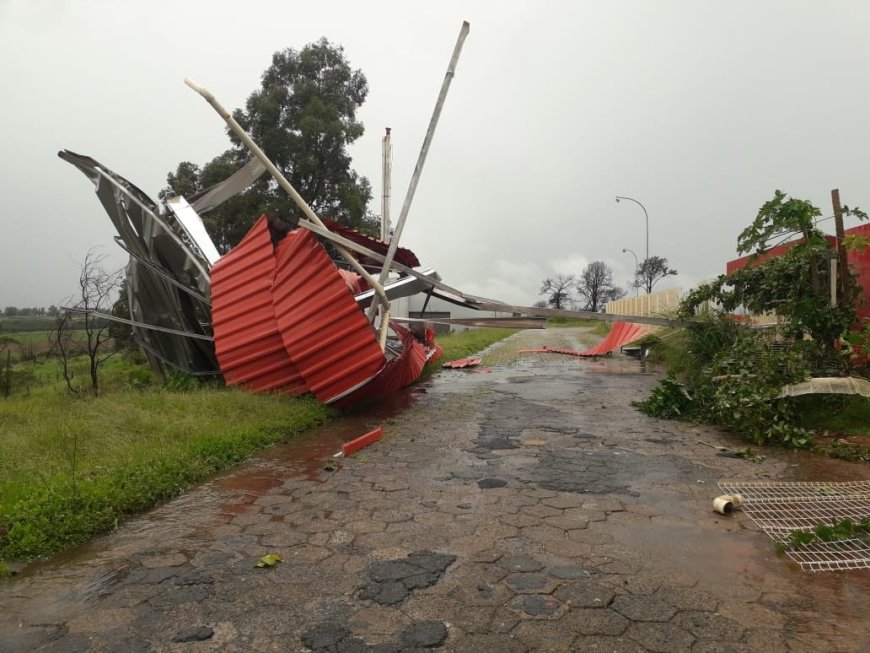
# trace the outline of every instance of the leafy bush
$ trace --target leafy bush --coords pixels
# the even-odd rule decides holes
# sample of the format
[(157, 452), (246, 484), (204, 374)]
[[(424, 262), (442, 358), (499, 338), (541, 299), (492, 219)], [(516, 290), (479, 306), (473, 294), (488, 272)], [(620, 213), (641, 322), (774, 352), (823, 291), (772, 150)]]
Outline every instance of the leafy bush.
[(638, 405), (642, 411), (655, 417), (689, 419), (721, 425), (741, 432), (756, 444), (779, 444), (796, 447), (807, 447), (811, 441), (811, 432), (799, 426), (791, 400), (777, 397), (783, 385), (804, 379), (808, 373), (808, 365), (801, 349), (780, 348), (767, 334), (735, 324), (726, 318), (713, 317), (671, 339), (664, 337), (662, 341), (671, 376), (661, 382), (647, 399)]

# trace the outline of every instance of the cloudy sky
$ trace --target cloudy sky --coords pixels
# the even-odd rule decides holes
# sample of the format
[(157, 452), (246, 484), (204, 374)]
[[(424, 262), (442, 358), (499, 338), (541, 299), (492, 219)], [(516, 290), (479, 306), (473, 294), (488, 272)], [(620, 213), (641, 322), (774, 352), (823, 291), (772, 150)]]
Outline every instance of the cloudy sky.
[(187, 75), (211, 89), (227, 107), (238, 107), (256, 87), (275, 50), (300, 47), (323, 36), (343, 46), (352, 65), (366, 73), (371, 91), (360, 113), (367, 132), (352, 148), (355, 169), (380, 186), (380, 140), (386, 125), (394, 130), (393, 214), (398, 213), (461, 22), (468, 19), (471, 28), (402, 240), (450, 284), (472, 293), (521, 304), (533, 304), (543, 278), (558, 273), (577, 273), (593, 259), (610, 263), (619, 283), (626, 283), (635, 265), (629, 249), (644, 257), (644, 212), (633, 202), (614, 203), (614, 195), (633, 196), (648, 209), (650, 254), (664, 256), (680, 273), (671, 283), (684, 288), (721, 273), (735, 253), (736, 236), (777, 188), (812, 201), (830, 215), (830, 190), (839, 186), (844, 203), (870, 208), (870, 158), (865, 153), (870, 115), (870, 3), (759, 0), (727, 2), (672, 1), (544, 2), (294, 2), (206, 0), (0, 0), (0, 191), (0, 306), (40, 306), (58, 302), (74, 291), (80, 259), (95, 245), (119, 266), (126, 260), (111, 240), (114, 234), (86, 178), (55, 155), (62, 147), (94, 157), (154, 196), (180, 160), (203, 163), (228, 147), (220, 119), (182, 82)]

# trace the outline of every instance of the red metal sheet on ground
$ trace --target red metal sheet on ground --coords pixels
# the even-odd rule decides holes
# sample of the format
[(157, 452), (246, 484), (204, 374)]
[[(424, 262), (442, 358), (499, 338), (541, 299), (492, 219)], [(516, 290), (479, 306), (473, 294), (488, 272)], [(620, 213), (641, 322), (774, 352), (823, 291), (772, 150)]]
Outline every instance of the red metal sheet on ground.
[(430, 360), (437, 360), (443, 350), (432, 342), (432, 347), (428, 348), (415, 339), (411, 332), (393, 321), (390, 326), (403, 342), (403, 349), (399, 356), (389, 361), (384, 368), (374, 379), (335, 402), (339, 406), (345, 407), (377, 396), (395, 392), (417, 380), (426, 364)]
[(555, 353), (580, 357), (591, 357), (603, 355), (632, 342), (651, 332), (648, 327), (619, 321), (614, 323), (606, 338), (598, 345), (589, 349), (581, 351), (546, 348), (528, 349), (520, 350), (520, 353)]
[(649, 328), (645, 326), (620, 321), (614, 323), (610, 331), (604, 340), (598, 345), (592, 348), (585, 350), (582, 354), (589, 356), (603, 355), (632, 342), (651, 332)]
[(379, 347), (375, 333), (357, 304), (337, 269), (318, 240), (309, 231), (298, 229), (289, 233), (276, 247), (276, 271), (271, 294), (276, 318), (286, 352), (315, 396), (323, 402), (330, 402), (368, 381), (385, 365), (385, 358)]
[(256, 392), (272, 391), (281, 393), (302, 394), (308, 389), (298, 370), (286, 353), (275, 318), (271, 292), (275, 268), (275, 260), (266, 218), (262, 216), (241, 242), (229, 253), (223, 256), (211, 270), (212, 317), (216, 354), (227, 385), (242, 385)]
[(471, 367), (475, 367), (481, 363), (481, 358), (466, 358), (464, 359), (460, 359), (443, 363), (443, 368), (454, 369), (458, 369)]

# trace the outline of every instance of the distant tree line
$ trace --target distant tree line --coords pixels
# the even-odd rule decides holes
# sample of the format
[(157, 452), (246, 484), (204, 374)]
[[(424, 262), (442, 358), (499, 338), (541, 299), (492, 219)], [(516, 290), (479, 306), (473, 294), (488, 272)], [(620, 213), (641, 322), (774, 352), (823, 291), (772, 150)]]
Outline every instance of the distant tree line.
[[(571, 274), (560, 274), (544, 279), (539, 294), (547, 299), (537, 303), (544, 307), (548, 306), (557, 309), (576, 309), (595, 312), (602, 311), (607, 303), (626, 296), (626, 291), (614, 283), (612, 268), (602, 261), (594, 261), (585, 267), (578, 276)], [(652, 256), (642, 262), (636, 270), (631, 286), (645, 290), (649, 295), (657, 282), (666, 277), (678, 274), (676, 270), (669, 267), (667, 258)]]
[(43, 307), (22, 307), (8, 306), (3, 309), (3, 317), (21, 317), (44, 316), (53, 316), (57, 311), (57, 307), (52, 305), (47, 308)]

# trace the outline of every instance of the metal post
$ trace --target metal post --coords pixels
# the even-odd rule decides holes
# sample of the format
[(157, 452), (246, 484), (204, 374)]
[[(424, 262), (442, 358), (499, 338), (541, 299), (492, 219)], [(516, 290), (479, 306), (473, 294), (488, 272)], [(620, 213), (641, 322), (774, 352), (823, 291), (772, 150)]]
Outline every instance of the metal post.
[(831, 194), (835, 220), (836, 246), (839, 259), (839, 273), (840, 277), (839, 288), (840, 297), (846, 298), (851, 280), (849, 272), (847, 253), (843, 245), (845, 234), (843, 219), (843, 211), (839, 194), (839, 189), (832, 189)]
[(391, 187), (391, 128), (387, 127), (385, 131), (385, 135), (382, 140), (382, 199), (381, 222), (381, 240), (387, 242), (390, 237), (390, 220), (389, 215), (390, 209)]
[(635, 199), (629, 197), (621, 196), (616, 196), (616, 202), (619, 203), (621, 199), (628, 200), (634, 202), (639, 205), (642, 209), (644, 213), (645, 217), (645, 229), (646, 239), (645, 260), (649, 260), (649, 224), (648, 213), (646, 209), (642, 203)]
[(635, 270), (635, 278), (634, 282), (636, 291), (636, 296), (640, 295), (639, 294), (639, 286), (635, 284), (637, 284), (637, 274), (639, 267), (638, 259), (636, 253), (632, 250), (627, 248), (623, 248), (622, 251), (624, 253), (631, 253), (634, 257), (636, 265)]
[[(187, 78), (184, 83), (202, 96), (215, 110), (245, 145), (252, 154), (262, 162), (266, 169), (297, 205), (309, 220), (325, 230), (329, 231), (320, 219), (263, 151), (244, 130), (227, 110), (223, 107), (209, 90)], [(336, 244), (336, 249), (339, 253), (366, 281), (375, 292), (381, 304), (387, 313), (389, 308), (389, 302), (382, 285), (370, 274), (348, 250), (341, 246)], [(387, 324), (385, 321), (381, 326), (381, 340), (385, 339)], [(372, 301), (372, 305), (376, 310), (377, 304)]]
[[(379, 282), (382, 286), (386, 281), (389, 274), (391, 264), (395, 255), (404, 226), (428, 152), (450, 85), (455, 73), (455, 69), (460, 55), (463, 44), (469, 32), (470, 27), (468, 21), (463, 21), (454, 49), (424, 140), (397, 222), (379, 278)], [(373, 303), (369, 310), (369, 319), (372, 319), (377, 308)]]

